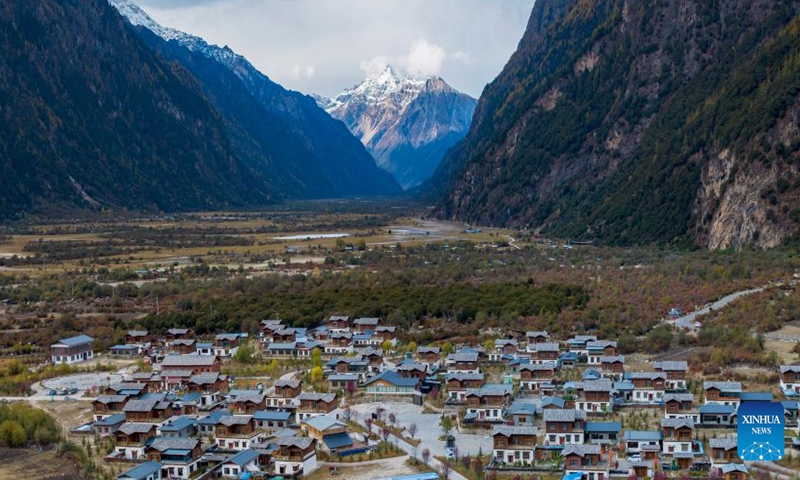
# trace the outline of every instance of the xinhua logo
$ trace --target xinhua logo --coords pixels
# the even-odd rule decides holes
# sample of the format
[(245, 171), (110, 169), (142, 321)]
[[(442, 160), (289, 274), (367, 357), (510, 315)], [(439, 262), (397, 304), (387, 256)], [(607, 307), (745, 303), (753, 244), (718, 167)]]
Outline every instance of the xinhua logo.
[(774, 461), (781, 460), (784, 455), (784, 409), (781, 403), (773, 402), (748, 402), (740, 405), (738, 412), (738, 455), (744, 461)]

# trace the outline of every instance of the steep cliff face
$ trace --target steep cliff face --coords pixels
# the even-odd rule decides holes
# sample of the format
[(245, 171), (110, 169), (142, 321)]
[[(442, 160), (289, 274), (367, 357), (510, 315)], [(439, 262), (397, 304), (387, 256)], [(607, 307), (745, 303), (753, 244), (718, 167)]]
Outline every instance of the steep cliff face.
[(521, 43), (503, 71), (481, 96), (469, 135), (447, 156), (429, 184), (426, 193), (435, 197), (436, 185), (446, 184), (446, 194), (439, 196), (438, 211), (442, 216), (480, 223), (532, 228), (562, 236), (618, 244), (691, 242), (712, 248), (739, 248), (748, 244), (771, 248), (797, 233), (800, 218), (795, 165), (800, 157), (800, 137), (797, 130), (798, 81), (800, 77), (799, 3), (773, 0), (711, 2), (695, 0), (675, 2), (608, 0), (538, 0)]

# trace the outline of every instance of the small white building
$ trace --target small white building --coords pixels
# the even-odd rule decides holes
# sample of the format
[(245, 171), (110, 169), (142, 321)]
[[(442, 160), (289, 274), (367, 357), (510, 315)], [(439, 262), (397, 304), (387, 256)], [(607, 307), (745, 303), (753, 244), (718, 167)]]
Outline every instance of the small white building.
[(93, 347), (93, 338), (86, 335), (79, 335), (73, 337), (62, 339), (56, 343), (51, 345), (51, 358), (53, 363), (57, 365), (64, 364), (73, 364), (93, 359), (94, 358)]

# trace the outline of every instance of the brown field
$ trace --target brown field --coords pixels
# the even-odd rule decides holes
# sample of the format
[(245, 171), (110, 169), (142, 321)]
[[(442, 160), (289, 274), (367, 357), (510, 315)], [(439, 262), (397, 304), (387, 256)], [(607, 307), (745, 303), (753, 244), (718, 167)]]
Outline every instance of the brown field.
[(17, 480), (21, 478), (34, 478), (38, 480), (81, 480), (85, 478), (78, 467), (66, 458), (59, 458), (54, 451), (40, 451), (36, 449), (8, 449), (2, 448), (0, 452), (0, 480)]

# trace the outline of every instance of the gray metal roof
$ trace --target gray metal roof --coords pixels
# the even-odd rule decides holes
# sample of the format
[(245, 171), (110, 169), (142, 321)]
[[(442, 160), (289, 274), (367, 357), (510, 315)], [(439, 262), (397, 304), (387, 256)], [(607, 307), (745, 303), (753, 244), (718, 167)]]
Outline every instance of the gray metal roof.
[(194, 354), (190, 355), (166, 355), (161, 363), (162, 369), (166, 367), (200, 366), (210, 366), (214, 364), (217, 359), (215, 356), (199, 355)]
[(599, 455), (601, 449), (600, 445), (594, 444), (567, 444), (562, 451), (562, 456), (565, 457), (572, 454), (576, 454), (582, 457), (586, 455), (593, 454)]
[(721, 448), (725, 450), (731, 450), (737, 448), (737, 437), (730, 438), (713, 438), (709, 439), (709, 446), (712, 448)]
[(586, 413), (580, 410), (564, 409), (548, 409), (544, 410), (543, 417), (545, 422), (573, 422), (577, 420), (581, 420), (586, 418)]
[(690, 393), (665, 393), (663, 398), (665, 403), (672, 401), (685, 402), (694, 400), (694, 395)]
[(86, 335), (79, 335), (73, 337), (65, 338), (58, 341), (55, 345), (61, 345), (65, 346), (70, 347), (81, 345), (88, 343), (93, 343), (93, 338)]
[(538, 427), (528, 426), (516, 426), (500, 425), (496, 425), (493, 429), (492, 436), (498, 435), (502, 435), (508, 437), (515, 435), (536, 435), (538, 431)]

